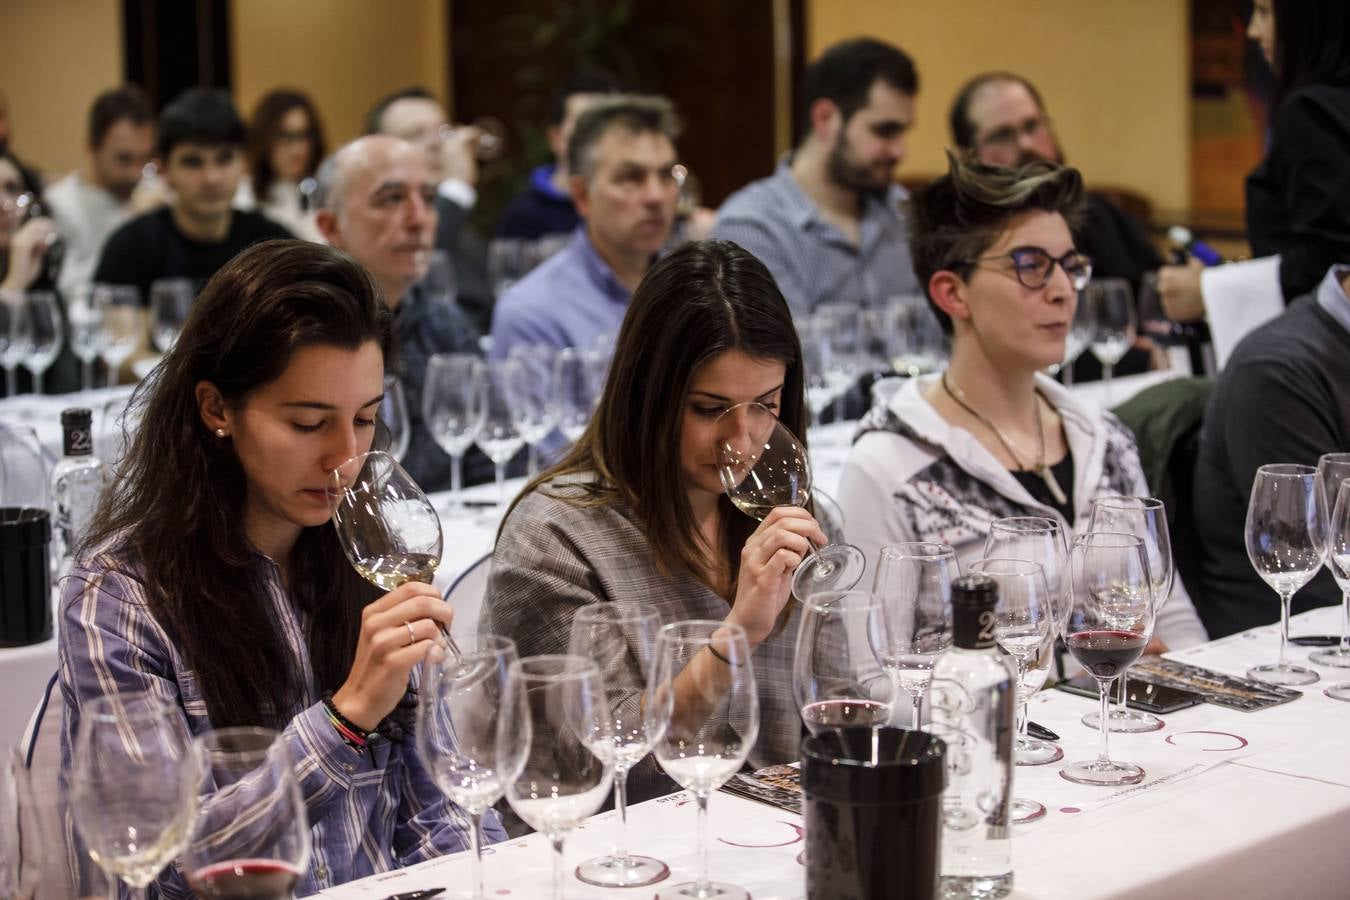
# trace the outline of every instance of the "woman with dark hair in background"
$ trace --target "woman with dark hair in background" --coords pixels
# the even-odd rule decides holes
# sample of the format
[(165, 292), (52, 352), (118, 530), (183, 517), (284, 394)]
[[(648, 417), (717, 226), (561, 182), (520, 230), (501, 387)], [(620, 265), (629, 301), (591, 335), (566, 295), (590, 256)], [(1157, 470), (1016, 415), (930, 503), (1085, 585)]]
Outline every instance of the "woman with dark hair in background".
[(313, 177), (326, 152), (322, 124), (312, 100), (304, 93), (289, 89), (277, 89), (263, 96), (256, 106), (248, 126), (247, 161), (250, 176), (241, 186), (236, 205), (256, 209), (291, 229), (297, 236), (314, 241), (320, 240), (305, 194), (300, 188), (306, 179)]
[[(649, 606), (663, 623), (688, 619), (722, 620), (743, 625), (752, 650), (761, 711), (759, 738), (748, 759), (756, 767), (797, 759), (802, 723), (790, 690), (797, 618), (789, 601), (792, 573), (809, 551), (808, 540), (825, 544), (825, 536), (809, 511), (796, 507), (775, 507), (761, 523), (736, 510), (724, 493), (714, 458), (719, 416), (732, 405), (754, 401), (768, 407), (793, 434), (802, 435), (806, 424), (801, 350), (788, 306), (764, 265), (732, 242), (707, 241), (688, 244), (657, 262), (639, 285), (620, 330), (607, 382), (589, 428), (562, 460), (530, 482), (505, 517), (494, 554), (481, 627), (514, 639), (522, 656), (566, 651), (572, 614), (585, 604), (633, 599)], [(650, 756), (633, 770), (629, 783), (633, 802), (671, 789)]]
[[(1279, 284), (1285, 303), (1313, 290), (1333, 264), (1350, 263), (1350, 4), (1343, 0), (1254, 0), (1247, 36), (1257, 43), (1275, 76), (1269, 145), (1265, 158), (1247, 178), (1246, 234), (1255, 257), (1279, 256)], [(1208, 305), (1211, 322), (1225, 314), (1212, 306), (1219, 298), (1202, 294), (1200, 268), (1172, 266), (1161, 269), (1160, 288), (1168, 315), (1182, 321), (1203, 317)]]
[[(117, 478), (104, 494), (61, 604), (60, 668), (66, 712), (61, 754), (67, 771), (83, 708), (97, 696), (147, 691), (179, 710), (185, 732), (249, 725), (278, 729), (288, 744), (312, 829), (313, 857), (296, 890), (301, 895), (468, 846), (469, 817), (441, 794), (412, 745), (410, 732), (416, 664), (440, 651), (433, 640), (451, 620), (451, 610), (432, 586), (411, 582), (382, 595), (348, 564), (330, 521), (329, 472), (372, 446), (390, 338), (390, 315), (366, 271), (339, 250), (300, 241), (270, 241), (245, 249), (209, 281), (174, 347), (132, 399), (141, 421)], [(181, 873), (171, 866), (158, 878), (161, 896), (190, 897)], [(239, 799), (224, 793), (201, 798), (215, 814)], [(488, 840), (502, 836), (496, 817), (488, 816)]]

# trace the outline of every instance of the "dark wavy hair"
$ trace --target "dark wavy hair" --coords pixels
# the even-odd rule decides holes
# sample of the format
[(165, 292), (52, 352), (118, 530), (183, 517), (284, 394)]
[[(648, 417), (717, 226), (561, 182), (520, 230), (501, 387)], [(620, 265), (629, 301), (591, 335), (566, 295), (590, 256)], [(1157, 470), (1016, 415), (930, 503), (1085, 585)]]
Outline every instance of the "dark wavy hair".
[[(320, 344), (353, 350), (373, 340), (389, 355), (392, 318), (369, 274), (349, 256), (325, 245), (292, 240), (263, 242), (243, 251), (215, 274), (199, 296), (176, 344), (152, 376), (133, 395), (131, 409), (141, 420), (116, 479), (99, 504), (84, 549), (105, 548), (142, 578), (148, 605), (195, 675), (215, 727), (246, 725), (283, 726), (301, 694), (307, 676), (285, 639), (265, 585), (266, 563), (247, 540), (242, 522), (248, 481), (231, 443), (213, 436), (201, 419), (194, 388), (200, 381), (212, 382), (231, 406), (243, 405), (252, 393), (281, 376), (297, 349)], [(314, 679), (320, 690), (335, 690), (347, 676), (355, 652), (363, 607), (379, 595), (346, 561), (333, 527), (304, 528), (292, 552), (289, 594), (303, 614)]]
[[(604, 505), (619, 499), (633, 509), (642, 524), (657, 567), (665, 574), (689, 574), (700, 578), (708, 561), (683, 483), (680, 454), (682, 411), (696, 369), (717, 355), (732, 348), (758, 359), (781, 361), (787, 367), (778, 418), (799, 437), (804, 437), (806, 421), (802, 352), (789, 308), (769, 271), (757, 258), (728, 240), (690, 242), (653, 265), (634, 294), (620, 330), (605, 387), (589, 427), (562, 460), (527, 484), (522, 496), (562, 474), (596, 472), (600, 482), (582, 505)], [(737, 511), (725, 496), (721, 500), (725, 540), (722, 553), (730, 561), (734, 584), (742, 547), (759, 523)]]
[(1317, 83), (1336, 83), (1350, 87), (1350, 4), (1343, 0), (1274, 0), (1272, 6), (1275, 26), (1274, 55), (1275, 92), (1272, 109), (1277, 108), (1290, 93), (1305, 85)]
[(255, 108), (248, 129), (247, 155), (254, 196), (260, 207), (266, 201), (267, 193), (276, 177), (271, 164), (271, 149), (277, 138), (283, 119), (292, 109), (303, 109), (309, 122), (308, 133), (312, 151), (306, 176), (312, 176), (326, 155), (326, 145), (321, 121), (313, 101), (302, 92), (289, 89), (279, 89), (270, 92), (262, 97)]

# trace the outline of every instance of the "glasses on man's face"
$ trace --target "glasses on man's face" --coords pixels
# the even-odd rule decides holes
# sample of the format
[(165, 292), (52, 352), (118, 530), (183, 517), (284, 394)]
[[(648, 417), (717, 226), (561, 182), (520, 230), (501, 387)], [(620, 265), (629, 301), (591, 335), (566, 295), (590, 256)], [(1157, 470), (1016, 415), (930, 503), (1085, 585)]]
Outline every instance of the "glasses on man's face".
[(1075, 290), (1082, 291), (1092, 277), (1092, 263), (1089, 257), (1073, 249), (1057, 259), (1040, 247), (1019, 247), (997, 256), (984, 257), (963, 261), (969, 264), (998, 260), (1011, 260), (1017, 279), (1024, 287), (1035, 289), (1043, 287), (1050, 281), (1056, 263), (1064, 270)]
[(1042, 115), (1030, 118), (1019, 124), (1010, 124), (997, 129), (979, 140), (979, 144), (988, 147), (1006, 148), (1016, 145), (1022, 136), (1034, 138), (1044, 133), (1050, 126), (1050, 117)]

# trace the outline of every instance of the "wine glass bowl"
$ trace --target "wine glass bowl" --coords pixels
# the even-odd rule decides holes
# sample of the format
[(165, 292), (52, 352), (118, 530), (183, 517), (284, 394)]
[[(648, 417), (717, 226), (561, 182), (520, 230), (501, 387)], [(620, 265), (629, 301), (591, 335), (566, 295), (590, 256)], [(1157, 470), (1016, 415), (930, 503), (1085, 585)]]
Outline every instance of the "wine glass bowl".
[(423, 387), (422, 406), (423, 421), (434, 441), (452, 459), (451, 490), (457, 504), (461, 502), (463, 458), (475, 441), (480, 425), (480, 403), (478, 397), (481, 361), (473, 354), (434, 354), (428, 361)]
[(803, 722), (813, 735), (830, 728), (858, 725), (878, 727), (889, 723), (892, 716), (894, 697), (898, 687), (875, 650), (878, 635), (884, 631), (882, 606), (875, 596), (865, 591), (818, 592), (803, 603), (803, 612), (795, 646), (792, 688)]
[(405, 391), (401, 379), (396, 375), (389, 374), (384, 377), (384, 393), (377, 413), (377, 417), (388, 433), (389, 451), (400, 463), (408, 453), (411, 437), (411, 427)]
[[(1350, 477), (1350, 453), (1327, 453), (1319, 458), (1316, 478), (1319, 494), (1328, 517), (1326, 566), (1342, 591), (1342, 632), (1339, 646), (1313, 652), (1309, 658), (1312, 663), (1334, 668), (1350, 668), (1350, 560), (1346, 556), (1346, 543), (1350, 538), (1345, 531), (1346, 523), (1344, 518), (1339, 518), (1338, 503), (1344, 484)], [(1338, 699), (1333, 692), (1337, 687), (1328, 688), (1328, 695)]]
[[(716, 420), (715, 456), (719, 475), (728, 498), (741, 512), (761, 521), (777, 506), (807, 506), (811, 498), (812, 478), (808, 454), (804, 443), (790, 431), (762, 404), (752, 402), (729, 406)], [(793, 595), (803, 601), (816, 592), (850, 590), (861, 578), (866, 565), (862, 552), (848, 544), (829, 544), (819, 548), (814, 547), (793, 575)]]
[[(1350, 615), (1350, 477), (1340, 482), (1329, 523), (1327, 542), (1327, 564), (1343, 594), (1342, 617)], [(1328, 662), (1314, 654), (1312, 661), (1339, 667), (1345, 654), (1350, 654), (1350, 622), (1343, 620), (1343, 630), (1339, 649), (1343, 654), (1337, 656), (1335, 662)], [(1330, 684), (1324, 691), (1325, 695), (1335, 700), (1350, 701), (1350, 681)]]
[(949, 545), (926, 542), (908, 542), (881, 548), (874, 577), (873, 592), (882, 606), (881, 628), (874, 637), (878, 658), (900, 687), (908, 693), (913, 704), (911, 728), (916, 731), (923, 729), (923, 700), (931, 687), (933, 667), (938, 658), (952, 646), (953, 637), (952, 582), (960, 573), (955, 551)]
[(343, 462), (329, 476), (329, 496), (333, 506), (333, 521), (348, 560), (363, 577), (387, 592), (408, 581), (432, 582), (442, 554), (443, 542), (439, 516), (422, 490), (391, 454), (385, 451), (370, 451)]
[(196, 285), (191, 278), (167, 278), (155, 280), (150, 286), (151, 333), (160, 352), (167, 354), (173, 349), (191, 310), (196, 294)]

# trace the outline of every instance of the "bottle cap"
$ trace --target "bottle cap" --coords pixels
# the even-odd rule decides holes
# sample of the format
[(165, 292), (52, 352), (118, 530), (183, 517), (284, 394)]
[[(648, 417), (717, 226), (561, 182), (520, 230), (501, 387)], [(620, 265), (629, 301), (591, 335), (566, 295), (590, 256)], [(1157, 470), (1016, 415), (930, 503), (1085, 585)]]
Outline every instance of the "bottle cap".
[(996, 646), (996, 628), (997, 584), (993, 579), (982, 575), (971, 575), (958, 578), (953, 582), (951, 598), (953, 609), (953, 641), (955, 646), (964, 649), (988, 649)]
[(61, 423), (63, 428), (74, 427), (82, 427), (87, 428), (91, 425), (92, 419), (92, 413), (90, 409), (77, 407), (64, 409), (61, 414)]
[(61, 421), (63, 432), (63, 447), (65, 456), (80, 456), (89, 455), (93, 453), (92, 430), (92, 414), (89, 408), (67, 408), (61, 414)]

